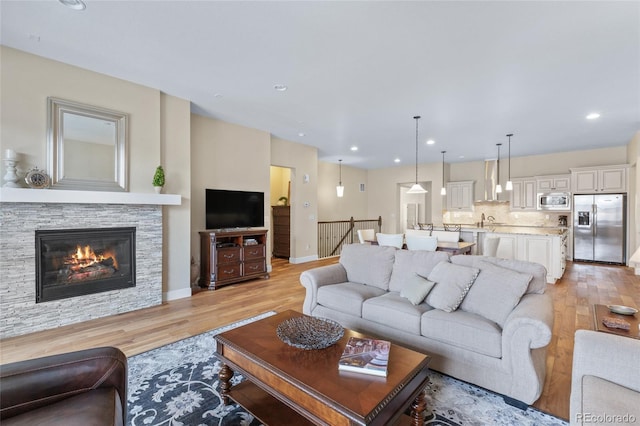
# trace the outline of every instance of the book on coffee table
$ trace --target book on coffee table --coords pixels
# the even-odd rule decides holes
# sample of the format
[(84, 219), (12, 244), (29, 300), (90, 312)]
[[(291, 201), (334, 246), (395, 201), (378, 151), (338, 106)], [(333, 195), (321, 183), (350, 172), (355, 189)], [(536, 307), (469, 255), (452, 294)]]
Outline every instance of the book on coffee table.
[(347, 343), (339, 361), (339, 370), (344, 371), (356, 372), (378, 376), (387, 377), (387, 372), (388, 360), (391, 344), (389, 341), (377, 339), (350, 337)]

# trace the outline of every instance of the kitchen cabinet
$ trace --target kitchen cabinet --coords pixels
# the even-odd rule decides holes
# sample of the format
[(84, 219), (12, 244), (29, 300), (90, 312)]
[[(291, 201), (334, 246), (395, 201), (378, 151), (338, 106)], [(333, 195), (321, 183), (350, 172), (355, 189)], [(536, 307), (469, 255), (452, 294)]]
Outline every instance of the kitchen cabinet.
[(566, 191), (570, 191), (571, 187), (571, 174), (561, 174), (563, 175), (536, 176), (537, 190), (539, 192)]
[(627, 193), (627, 171), (628, 165), (618, 165), (616, 166), (590, 167), (582, 168), (571, 168), (572, 185), (571, 189), (574, 194), (603, 193)]
[(537, 208), (537, 201), (536, 180), (533, 178), (518, 178), (516, 179), (512, 179), (513, 187), (510, 196), (510, 209), (519, 211), (536, 210)]
[(459, 182), (449, 182), (446, 184), (447, 194), (447, 210), (468, 211), (473, 211), (474, 189), (474, 185), (475, 181), (461, 181)]
[(567, 232), (560, 235), (532, 234), (496, 233), (486, 233), (484, 238), (500, 237), (496, 257), (534, 262), (541, 264), (546, 267), (547, 273), (546, 282), (552, 284), (562, 277), (566, 268), (567, 244)]

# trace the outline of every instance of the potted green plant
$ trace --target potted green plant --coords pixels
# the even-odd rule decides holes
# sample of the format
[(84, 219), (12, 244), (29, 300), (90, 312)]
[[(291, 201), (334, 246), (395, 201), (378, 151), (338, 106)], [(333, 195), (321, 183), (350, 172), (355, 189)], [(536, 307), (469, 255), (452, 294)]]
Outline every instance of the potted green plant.
[(156, 169), (153, 179), (152, 183), (155, 189), (156, 193), (160, 193), (165, 183), (165, 178), (164, 171), (162, 166), (158, 166)]

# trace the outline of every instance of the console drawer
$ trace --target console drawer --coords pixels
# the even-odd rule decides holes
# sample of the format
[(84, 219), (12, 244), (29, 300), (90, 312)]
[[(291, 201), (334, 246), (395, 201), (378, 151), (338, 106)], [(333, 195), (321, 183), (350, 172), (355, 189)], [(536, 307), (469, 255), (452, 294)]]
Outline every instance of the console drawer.
[(261, 244), (256, 245), (244, 246), (244, 261), (248, 260), (265, 258), (265, 245)]
[(232, 264), (220, 265), (217, 268), (217, 280), (223, 280), (240, 277), (241, 275), (241, 264), (239, 263)]
[(236, 263), (240, 262), (241, 258), (240, 255), (241, 251), (241, 247), (227, 247), (223, 248), (219, 248), (217, 251), (217, 262), (219, 265), (223, 264)]
[(246, 261), (244, 263), (244, 274), (246, 275), (258, 273), (262, 273), (266, 271), (266, 263), (264, 259), (260, 260)]

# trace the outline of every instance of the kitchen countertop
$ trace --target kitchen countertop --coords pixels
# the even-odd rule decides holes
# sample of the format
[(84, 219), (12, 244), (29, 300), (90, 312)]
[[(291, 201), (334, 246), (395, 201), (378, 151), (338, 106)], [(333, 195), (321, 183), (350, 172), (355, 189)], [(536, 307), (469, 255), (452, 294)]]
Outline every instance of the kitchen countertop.
[[(462, 224), (460, 230), (461, 232), (488, 233), (506, 233), (513, 234), (536, 235), (562, 235), (569, 231), (567, 227), (526, 226), (518, 225), (495, 224), (491, 225), (487, 224), (483, 227), (478, 227), (474, 224), (467, 224), (469, 225)], [(443, 229), (443, 226), (434, 226), (434, 229)]]

